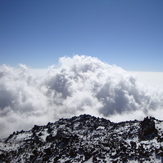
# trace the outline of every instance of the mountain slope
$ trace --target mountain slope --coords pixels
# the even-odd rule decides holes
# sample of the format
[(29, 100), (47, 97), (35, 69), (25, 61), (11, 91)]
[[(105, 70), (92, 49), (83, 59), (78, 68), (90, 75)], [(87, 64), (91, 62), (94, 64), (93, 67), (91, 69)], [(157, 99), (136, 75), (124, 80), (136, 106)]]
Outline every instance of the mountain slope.
[(130, 121), (118, 123), (114, 123), (107, 120), (103, 118), (98, 118), (88, 115), (82, 115), (77, 117), (73, 117), (69, 119), (61, 119), (54, 123), (49, 123), (45, 126), (34, 126), (31, 130), (27, 131), (14, 132), (7, 138), (0, 141), (0, 162), (9, 162), (13, 163), (18, 162), (33, 163), (40, 162), (61, 162), (65, 163), (86, 162), (92, 162), (96, 163), (103, 162), (112, 162), (116, 163), (121, 162), (156, 162), (160, 163), (163, 162), (163, 121), (158, 120), (152, 117), (148, 118), (147, 116), (143, 121)]

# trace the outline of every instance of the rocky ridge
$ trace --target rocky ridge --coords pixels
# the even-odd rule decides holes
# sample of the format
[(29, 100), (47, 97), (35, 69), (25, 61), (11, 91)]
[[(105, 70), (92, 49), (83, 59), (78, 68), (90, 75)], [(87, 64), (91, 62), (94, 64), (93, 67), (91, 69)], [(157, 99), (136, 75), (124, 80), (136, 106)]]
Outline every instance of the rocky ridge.
[(147, 117), (142, 121), (129, 121), (118, 123), (114, 123), (106, 119), (102, 118), (97, 118), (93, 116), (87, 115), (80, 115), (80, 116), (69, 118), (71, 119), (61, 119), (54, 123), (49, 123), (44, 126), (39, 126), (35, 125), (31, 130), (27, 131), (21, 131), (15, 132), (8, 137), (0, 141), (0, 162), (13, 163), (17, 162), (26, 163), (40, 163), (44, 162), (51, 163), (51, 162), (58, 163), (86, 163), (84, 162), (102, 163), (137, 162), (148, 162), (163, 163), (163, 121), (158, 120), (152, 117)]

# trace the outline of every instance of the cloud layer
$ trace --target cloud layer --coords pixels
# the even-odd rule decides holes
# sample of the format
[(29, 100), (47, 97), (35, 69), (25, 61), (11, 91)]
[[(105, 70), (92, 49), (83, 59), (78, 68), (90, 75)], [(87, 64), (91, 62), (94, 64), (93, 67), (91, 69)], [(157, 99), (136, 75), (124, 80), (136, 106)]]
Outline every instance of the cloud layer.
[(0, 131), (1, 129), (0, 137), (8, 136), (13, 131), (22, 129), (26, 130), (30, 128), (35, 124), (42, 125), (40, 124), (45, 124), (50, 121), (54, 121), (64, 117), (70, 117), (75, 115), (84, 114), (84, 113), (107, 118), (114, 121), (119, 121), (133, 119), (140, 119), (147, 115), (154, 116), (157, 118), (161, 119), (163, 114), (163, 92), (149, 88), (142, 84), (131, 74), (116, 66), (112, 66), (102, 62), (96, 58), (85, 56), (79, 56), (77, 55), (72, 58), (67, 57), (59, 58), (59, 66), (52, 66), (40, 75), (38, 75), (24, 65), (20, 65), (18, 69), (4, 65), (0, 66)]

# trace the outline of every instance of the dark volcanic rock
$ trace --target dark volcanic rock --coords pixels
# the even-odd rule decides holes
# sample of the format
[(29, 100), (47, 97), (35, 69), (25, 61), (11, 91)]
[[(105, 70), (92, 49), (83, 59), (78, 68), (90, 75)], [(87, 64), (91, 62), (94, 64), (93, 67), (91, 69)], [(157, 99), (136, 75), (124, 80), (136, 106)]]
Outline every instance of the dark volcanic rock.
[(139, 137), (140, 140), (148, 140), (152, 139), (156, 136), (157, 136), (158, 131), (157, 130), (155, 127), (155, 125), (154, 118), (150, 117), (151, 118), (146, 117), (145, 119), (144, 117), (144, 120), (140, 122)]
[(88, 162), (92, 162), (96, 163), (103, 162), (107, 163), (114, 162), (134, 162), (132, 161), (141, 162), (156, 162), (160, 163), (163, 162), (163, 121), (156, 120), (155, 118), (151, 118), (146, 117), (143, 121), (130, 121), (118, 123), (114, 123), (107, 120), (103, 118), (98, 118), (88, 115), (82, 115), (77, 117), (73, 117), (69, 119), (61, 119), (54, 123), (49, 123), (45, 126), (39, 126), (35, 125), (31, 130), (27, 131), (14, 132), (7, 138), (0, 141), (0, 162), (12, 163), (19, 162), (31, 162), (36, 163), (40, 162), (57, 163), (64, 162), (68, 163), (77, 162), (81, 163)]

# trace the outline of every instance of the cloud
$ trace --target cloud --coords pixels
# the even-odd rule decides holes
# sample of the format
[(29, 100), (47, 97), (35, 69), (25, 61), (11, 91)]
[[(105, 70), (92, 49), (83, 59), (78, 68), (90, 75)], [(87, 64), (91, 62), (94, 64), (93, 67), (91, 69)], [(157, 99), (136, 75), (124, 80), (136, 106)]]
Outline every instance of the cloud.
[(50, 121), (55, 121), (61, 118), (74, 116), (75, 115), (84, 114), (84, 113), (107, 118), (114, 121), (119, 121), (133, 119), (140, 119), (147, 115), (155, 116), (157, 118), (162, 118), (161, 116), (163, 112), (163, 92), (149, 88), (139, 82), (136, 77), (120, 68), (120, 67), (108, 65), (107, 63), (102, 62), (96, 58), (85, 56), (81, 56), (75, 55), (73, 58), (65, 57), (59, 59), (59, 66), (51, 66), (41, 75), (33, 72), (33, 70), (24, 65), (20, 65), (18, 69), (4, 65), (0, 66), (0, 131), (1, 129), (0, 137), (8, 136), (13, 131), (22, 129), (26, 130), (31, 128), (35, 124), (42, 125), (40, 124), (45, 124)]

